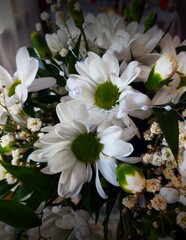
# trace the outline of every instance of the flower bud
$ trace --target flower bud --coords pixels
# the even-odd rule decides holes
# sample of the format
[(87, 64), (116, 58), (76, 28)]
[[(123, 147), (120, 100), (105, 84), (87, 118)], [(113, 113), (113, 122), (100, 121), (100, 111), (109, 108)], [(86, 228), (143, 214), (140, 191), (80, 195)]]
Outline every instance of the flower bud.
[(52, 54), (46, 42), (44, 37), (38, 32), (33, 32), (31, 35), (31, 37), (32, 43), (34, 47), (42, 58), (46, 59), (50, 59), (52, 58)]
[(131, 165), (123, 163), (119, 165), (116, 171), (117, 177), (117, 179), (121, 187), (125, 192), (134, 193), (141, 192), (145, 187), (145, 178), (143, 173), (138, 167)]
[(175, 73), (177, 69), (177, 63), (176, 59), (172, 56), (166, 53), (161, 56), (152, 68), (148, 77), (146, 86), (148, 91), (157, 91), (159, 88), (167, 83)]

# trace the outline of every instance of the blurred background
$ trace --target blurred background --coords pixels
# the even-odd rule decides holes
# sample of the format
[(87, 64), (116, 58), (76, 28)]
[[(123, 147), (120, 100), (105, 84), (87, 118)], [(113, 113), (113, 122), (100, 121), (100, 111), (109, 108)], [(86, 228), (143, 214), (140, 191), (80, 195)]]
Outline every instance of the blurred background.
[[(40, 18), (41, 13), (46, 10), (48, 6), (45, 0), (0, 0), (0, 64), (8, 70), (13, 73), (15, 70), (15, 56), (18, 49), (22, 46), (31, 46), (30, 35), (32, 32), (36, 30), (36, 23), (40, 23), (43, 24), (43, 22)], [(161, 28), (166, 29), (172, 20), (174, 20), (170, 30), (170, 32), (173, 36), (178, 35), (182, 40), (186, 39), (186, 23), (185, 25), (186, 17), (185, 13), (186, 9), (186, 0), (178, 0), (174, 1), (170, 0), (147, 0), (146, 12), (147, 16), (149, 12), (154, 11), (158, 13), (158, 23)], [(113, 10), (122, 15), (124, 12), (126, 7), (130, 2), (130, 0), (80, 0), (82, 7), (85, 12), (91, 12), (95, 13)]]

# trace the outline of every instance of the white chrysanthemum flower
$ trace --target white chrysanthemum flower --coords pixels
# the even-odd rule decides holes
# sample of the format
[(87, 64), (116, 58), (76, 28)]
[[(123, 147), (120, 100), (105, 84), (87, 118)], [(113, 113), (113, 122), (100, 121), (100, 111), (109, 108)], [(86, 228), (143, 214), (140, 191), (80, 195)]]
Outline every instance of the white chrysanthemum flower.
[[(86, 105), (88, 112), (93, 115), (96, 114), (96, 120), (101, 123), (103, 120), (110, 119), (114, 117), (122, 119), (128, 127), (130, 123), (130, 119), (128, 115), (142, 119), (147, 118), (150, 114), (150, 110), (144, 111), (140, 109), (144, 105), (150, 105), (151, 101), (146, 95), (140, 92), (133, 89), (129, 85), (138, 75), (140, 71), (138, 66), (138, 62), (134, 61), (130, 63), (125, 69), (120, 76), (119, 62), (112, 52), (107, 51), (102, 58), (93, 52), (89, 52), (89, 56), (85, 60), (84, 62), (76, 62), (76, 69), (79, 75), (75, 74), (70, 74), (67, 83), (67, 88), (71, 97), (81, 103)], [(95, 124), (94, 122), (91, 124)]]
[[(96, 176), (95, 180), (97, 189), (100, 195), (105, 198), (106, 196), (101, 186), (98, 170), (102, 173), (103, 177), (112, 184), (118, 186), (118, 183), (116, 179), (116, 159), (123, 160), (133, 152), (133, 146), (122, 139), (123, 133), (123, 129), (118, 126), (111, 126), (98, 133), (94, 131), (86, 125), (72, 120), (70, 115), (70, 108), (65, 115), (67, 117), (66, 121), (62, 121), (61, 123), (54, 126), (45, 127), (43, 131), (48, 133), (42, 136), (35, 146), (39, 148), (31, 154), (30, 158), (35, 161), (42, 162), (47, 162), (48, 166), (41, 171), (50, 174), (62, 173), (61, 174), (58, 186), (58, 191), (59, 195), (67, 197), (74, 197), (79, 193), (84, 183), (90, 181), (92, 177), (92, 164), (95, 168)], [(57, 107), (57, 113), (60, 120), (64, 118), (63, 109), (61, 109), (61, 103)], [(68, 116), (70, 117), (68, 122)]]
[(6, 69), (1, 66), (0, 67), (0, 88), (4, 87), (5, 85), (8, 97), (12, 97), (15, 93), (19, 99), (23, 104), (26, 100), (28, 96), (28, 92), (33, 92), (48, 88), (48, 87), (55, 85), (56, 81), (54, 78), (50, 77), (36, 78), (36, 75), (38, 70), (39, 64), (38, 66), (38, 61), (32, 57), (30, 57), (26, 47), (23, 47), (18, 50), (16, 57), (16, 62), (17, 70), (13, 78), (11, 76)]

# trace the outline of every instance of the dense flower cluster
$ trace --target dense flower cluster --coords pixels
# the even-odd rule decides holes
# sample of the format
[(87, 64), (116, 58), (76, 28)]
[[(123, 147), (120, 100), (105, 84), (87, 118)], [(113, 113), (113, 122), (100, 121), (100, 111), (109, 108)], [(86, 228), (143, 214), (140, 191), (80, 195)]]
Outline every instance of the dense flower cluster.
[[(174, 240), (186, 235), (186, 124), (185, 119), (186, 87), (186, 42), (180, 42), (179, 36), (174, 37), (158, 28), (152, 15), (144, 22), (137, 21), (131, 11), (130, 19), (118, 15), (114, 12), (101, 13), (96, 16), (90, 13), (84, 16), (78, 0), (69, 0), (68, 5), (69, 12), (62, 11), (60, 2), (47, 1), (51, 12), (43, 12), (40, 18), (52, 27), (51, 15), (55, 16), (55, 31), (44, 36), (39, 33), (40, 25), (36, 26), (38, 32), (32, 33), (33, 48), (21, 47), (16, 56), (16, 73), (12, 76), (0, 65), (0, 124), (1, 128), (0, 143), (1, 162), (0, 171), (0, 210), (6, 208), (0, 220), (17, 229), (21, 229), (29, 239), (51, 235), (55, 240), (59, 239), (60, 233), (46, 228), (49, 224), (60, 229), (67, 229), (64, 235), (68, 239), (102, 239), (90, 228), (90, 218), (94, 216), (96, 222), (99, 218), (99, 211), (106, 205), (104, 228), (104, 239), (108, 239), (109, 218), (115, 202), (119, 205), (118, 239), (161, 239), (165, 237)], [(8, 217), (10, 212), (19, 220), (16, 224)], [(34, 227), (41, 225), (41, 233), (37, 235)], [(26, 222), (22, 217), (25, 213)]]

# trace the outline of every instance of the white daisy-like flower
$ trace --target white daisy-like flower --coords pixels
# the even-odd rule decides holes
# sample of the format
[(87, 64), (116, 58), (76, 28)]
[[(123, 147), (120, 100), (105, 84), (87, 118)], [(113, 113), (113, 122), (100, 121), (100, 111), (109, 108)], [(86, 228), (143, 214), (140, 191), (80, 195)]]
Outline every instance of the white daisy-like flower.
[(54, 78), (50, 77), (36, 78), (36, 76), (38, 69), (39, 65), (37, 60), (32, 57), (30, 57), (26, 47), (21, 47), (18, 51), (16, 57), (16, 62), (17, 70), (14, 76), (13, 77), (9, 74), (7, 70), (1, 66), (0, 67), (0, 87), (1, 89), (5, 87), (7, 92), (8, 97), (12, 97), (12, 96), (16, 95), (23, 104), (26, 100), (28, 96), (28, 92), (33, 92), (48, 88), (54, 85), (55, 85), (56, 81)]
[[(46, 132), (35, 145), (38, 149), (30, 155), (30, 159), (39, 162), (47, 162), (48, 166), (42, 170), (44, 173), (51, 174), (61, 173), (58, 186), (58, 194), (65, 197), (75, 197), (80, 191), (84, 183), (90, 181), (92, 177), (92, 166), (94, 166), (96, 175), (95, 182), (98, 192), (103, 198), (107, 198), (102, 188), (99, 177), (99, 171), (106, 180), (112, 184), (117, 186), (119, 185), (116, 179), (116, 159), (123, 160), (133, 152), (133, 146), (129, 143), (123, 140), (122, 141), (123, 132), (122, 128), (118, 126), (111, 126), (99, 133), (82, 123), (76, 121), (65, 119), (67, 120), (56, 125), (43, 128), (43, 131)], [(62, 113), (64, 109), (61, 109), (61, 104), (58, 104), (57, 108), (57, 112), (59, 119), (63, 119), (64, 115)], [(67, 113), (67, 117), (70, 111), (70, 109)]]
[(86, 105), (89, 114), (96, 114), (97, 116), (96, 120), (102, 122), (103, 120), (110, 119), (114, 117), (122, 119), (128, 127), (130, 123), (130, 119), (128, 115), (142, 119), (147, 118), (150, 114), (150, 110), (144, 111), (140, 109), (144, 105), (150, 105), (151, 101), (146, 95), (138, 91), (133, 89), (129, 84), (136, 79), (140, 71), (137, 61), (132, 61), (124, 70), (120, 75), (120, 68), (119, 63), (117, 59), (112, 52), (108, 51), (102, 56), (102, 58), (93, 52), (89, 52), (87, 57), (84, 62), (76, 62), (76, 69), (79, 74), (70, 74), (67, 83), (67, 90), (69, 91), (69, 95), (81, 103)]

